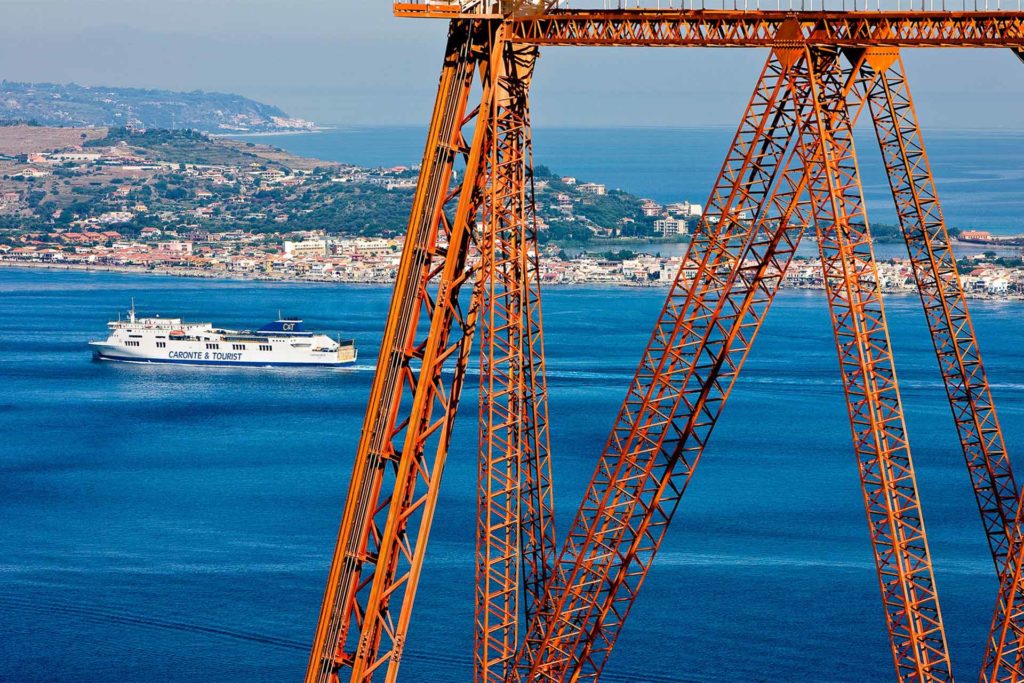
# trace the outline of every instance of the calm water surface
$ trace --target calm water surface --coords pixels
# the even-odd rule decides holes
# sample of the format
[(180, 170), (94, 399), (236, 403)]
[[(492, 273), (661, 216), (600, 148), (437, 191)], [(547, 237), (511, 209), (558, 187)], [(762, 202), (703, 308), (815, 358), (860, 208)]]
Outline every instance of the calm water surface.
[[(381, 287), (266, 284), (0, 269), (0, 434), (0, 681), (159, 681), (299, 680), (304, 667), (369, 387), (389, 292)], [(608, 668), (608, 681), (784, 681), (825, 680), (858, 682), (891, 679), (892, 671), (825, 305), (820, 292), (784, 292), (770, 316)], [(952, 654), (959, 676), (975, 676), (993, 605), (995, 581), (918, 305), (912, 298), (890, 298), (889, 311)], [(549, 290), (545, 297), (558, 515), (563, 530), (581, 495), (664, 293), (658, 290), (579, 288)], [(357, 368), (343, 371), (226, 370), (92, 363), (86, 344), (134, 297), (144, 311), (251, 327), (282, 311), (305, 316), (311, 327), (357, 337), (363, 356)], [(470, 674), (475, 466), (474, 375), (464, 398), (403, 668), (406, 681), (464, 681)], [(1024, 441), (1024, 376), (1019, 351), (1024, 322), (1020, 304), (976, 303), (973, 308), (1009, 443), (1017, 450)]]

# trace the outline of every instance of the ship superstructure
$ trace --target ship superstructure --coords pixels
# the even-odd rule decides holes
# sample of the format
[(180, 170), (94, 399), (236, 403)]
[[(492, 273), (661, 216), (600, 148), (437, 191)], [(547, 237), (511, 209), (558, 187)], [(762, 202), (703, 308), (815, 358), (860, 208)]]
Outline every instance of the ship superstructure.
[(339, 367), (355, 363), (358, 353), (353, 340), (334, 339), (327, 335), (305, 330), (301, 319), (279, 316), (277, 320), (255, 330), (233, 330), (216, 327), (210, 322), (187, 322), (180, 318), (137, 317), (134, 302), (127, 319), (108, 321), (109, 335), (105, 341), (90, 341), (96, 359), (127, 362), (202, 365), (268, 367), (278, 366), (299, 367)]

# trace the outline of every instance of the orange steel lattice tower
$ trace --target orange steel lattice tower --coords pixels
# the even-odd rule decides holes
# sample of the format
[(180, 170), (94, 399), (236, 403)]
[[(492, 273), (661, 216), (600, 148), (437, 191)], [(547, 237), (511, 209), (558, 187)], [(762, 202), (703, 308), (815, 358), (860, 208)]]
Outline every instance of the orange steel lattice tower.
[[(851, 9), (652, 9), (565, 9), (552, 2), (396, 3), (396, 16), (447, 18), (449, 29), (439, 86), (388, 319), (307, 670), (306, 682), (397, 680), (456, 414), (475, 337), (480, 367), (474, 664), (476, 681), (596, 681), (600, 676), (805, 231), (814, 228), (895, 670), (899, 681), (949, 681), (952, 674), (858, 170), (852, 129), (863, 115), (873, 124), (1000, 587), (981, 679), (1006, 682), (1024, 677), (1024, 546), (1019, 498), (900, 55), (902, 47), (1006, 48), (1024, 55), (1024, 12), (1014, 10)], [(765, 47), (768, 56), (711, 194), (572, 524), (561, 546), (556, 545), (528, 94), (540, 46)]]

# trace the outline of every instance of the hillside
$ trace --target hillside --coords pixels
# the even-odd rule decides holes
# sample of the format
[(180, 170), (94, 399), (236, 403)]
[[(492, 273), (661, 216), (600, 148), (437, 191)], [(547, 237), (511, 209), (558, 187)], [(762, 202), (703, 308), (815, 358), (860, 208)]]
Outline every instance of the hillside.
[[(0, 127), (0, 234), (73, 229), (101, 232), (114, 225), (121, 235), (136, 235), (146, 228), (187, 232), (233, 232), (239, 230), (261, 233), (309, 230), (351, 235), (390, 236), (401, 234), (407, 224), (418, 168), (366, 168), (299, 157), (272, 146), (211, 136), (192, 130), (106, 128), (54, 128), (21, 125)], [(541, 242), (586, 243), (593, 237), (653, 238), (657, 213), (674, 210), (630, 194), (556, 175), (542, 165), (536, 169), (537, 223)]]
[[(98, 129), (102, 134), (83, 142), (81, 147), (98, 149), (118, 145), (123, 146), (139, 158), (147, 161), (177, 164), (219, 166), (244, 166), (255, 162), (268, 167), (286, 170), (311, 170), (316, 167), (334, 165), (327, 162), (293, 155), (275, 147), (251, 143), (225, 138), (214, 138), (194, 130), (178, 130), (152, 129), (140, 132), (124, 128)], [(0, 151), (5, 150), (6, 130), (0, 126)]]
[(311, 122), (291, 118), (279, 108), (237, 95), (204, 91), (182, 92), (148, 89), (80, 86), (76, 84), (27, 83), (2, 81), (0, 85), (0, 120), (49, 126), (77, 127), (112, 127), (127, 126), (139, 128), (194, 129), (212, 133), (246, 133), (306, 130), (314, 128)]

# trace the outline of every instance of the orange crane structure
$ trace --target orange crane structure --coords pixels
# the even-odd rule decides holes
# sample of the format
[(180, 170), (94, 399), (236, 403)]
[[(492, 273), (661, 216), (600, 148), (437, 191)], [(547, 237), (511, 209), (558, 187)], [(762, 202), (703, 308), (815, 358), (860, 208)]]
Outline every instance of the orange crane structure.
[[(395, 15), (447, 19), (448, 38), (412, 212), (307, 671), (306, 683), (397, 681), (467, 367), (475, 353), (480, 366), (474, 667), (476, 681), (595, 681), (600, 677), (800, 241), (808, 231), (817, 242), (896, 677), (901, 681), (949, 681), (952, 673), (858, 169), (853, 130), (859, 119), (869, 119), (875, 132), (1000, 586), (981, 674), (983, 682), (1024, 678), (1024, 560), (1019, 499), (901, 58), (901, 50), (920, 47), (1024, 49), (1024, 13), (1017, 9), (941, 8), (857, 8), (742, 9), (670, 8), (568, 9), (546, 0), (469, 0), (453, 3), (394, 4)], [(604, 448), (566, 537), (556, 542), (528, 94), (540, 46), (762, 47), (769, 54)]]

